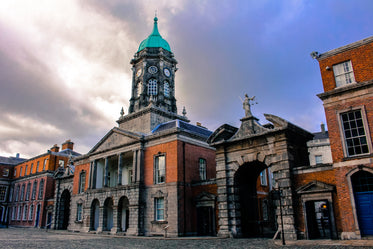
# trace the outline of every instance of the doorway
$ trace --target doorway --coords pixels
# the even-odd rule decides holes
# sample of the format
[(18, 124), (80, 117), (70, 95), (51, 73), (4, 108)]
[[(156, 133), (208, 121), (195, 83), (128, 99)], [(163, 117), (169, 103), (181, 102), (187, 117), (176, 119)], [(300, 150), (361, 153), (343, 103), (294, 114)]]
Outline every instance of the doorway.
[(91, 208), (91, 217), (90, 230), (93, 231), (97, 231), (97, 230), (99, 226), (99, 201), (96, 199), (92, 201)]
[(70, 204), (71, 198), (70, 193), (66, 188), (62, 193), (60, 200), (59, 207), (58, 223), (59, 223), (57, 227), (58, 229), (65, 230), (68, 228), (69, 222), (70, 208)]
[(126, 232), (129, 226), (129, 214), (130, 216), (129, 209), (129, 203), (128, 198), (124, 196), (120, 198), (118, 208), (118, 217), (119, 231), (124, 232)]
[(197, 207), (197, 221), (198, 223), (197, 232), (199, 236), (214, 236), (215, 234), (215, 221), (214, 208), (210, 206), (200, 206), (202, 207)]
[(316, 201), (307, 201), (305, 204), (306, 209), (307, 225), (307, 231), (308, 239), (330, 239), (332, 238), (330, 218), (331, 217), (329, 207), (329, 202), (326, 200), (320, 200)]

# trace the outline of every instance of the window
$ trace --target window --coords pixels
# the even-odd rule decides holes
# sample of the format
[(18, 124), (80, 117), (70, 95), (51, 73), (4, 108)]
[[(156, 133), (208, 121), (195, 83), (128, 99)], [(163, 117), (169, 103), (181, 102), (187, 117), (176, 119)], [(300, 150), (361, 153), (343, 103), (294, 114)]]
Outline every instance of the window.
[(44, 159), (43, 167), (43, 171), (46, 169), (47, 161), (49, 159), (45, 158), (47, 159)]
[(12, 214), (11, 218), (12, 216), (12, 220), (15, 220), (16, 219), (16, 215), (17, 209), (16, 207), (13, 207), (12, 211), (13, 209)]
[(206, 160), (201, 158), (199, 160), (199, 172), (200, 178), (201, 180), (205, 180), (207, 179), (206, 174)]
[(165, 155), (155, 156), (155, 184), (165, 183)]
[(338, 87), (343, 86), (347, 84), (354, 83), (355, 81), (352, 65), (350, 60), (345, 62), (337, 64), (333, 66), (333, 70), (335, 78), (336, 83), (336, 87)]
[(260, 177), (260, 181), (262, 186), (267, 186), (267, 172), (265, 168), (262, 172), (261, 170)]
[(14, 168), (14, 178), (16, 176), (17, 172), (16, 168), (15, 170)]
[(18, 210), (17, 220), (21, 220), (22, 211), (22, 207), (20, 206), (19, 205)]
[(165, 97), (169, 97), (170, 95), (169, 83), (166, 81), (164, 81), (164, 95)]
[(87, 172), (84, 171), (80, 172), (79, 182), (79, 186), (78, 193), (80, 193), (84, 192), (85, 185), (86, 173)]
[(16, 189), (15, 200), (16, 201), (20, 200), (18, 199), (19, 197), (20, 186), (19, 184)]
[(322, 155), (315, 155), (315, 163), (318, 164), (322, 164)]
[(0, 201), (5, 201), (6, 194), (7, 190), (7, 186), (0, 186)]
[(26, 200), (29, 200), (31, 188), (31, 184), (30, 181), (27, 185), (26, 196)]
[(3, 172), (3, 176), (6, 177), (10, 176), (9, 175), (9, 169), (7, 168), (5, 168)]
[(43, 178), (40, 182), (39, 188), (39, 192), (38, 199), (42, 199), (43, 198), (44, 188), (44, 180)]
[(23, 183), (20, 196), (20, 201), (24, 200), (25, 187), (25, 183), (24, 185)]
[(23, 215), (23, 220), (27, 220), (28, 210), (28, 206), (26, 205), (24, 206)]
[(34, 204), (30, 205), (30, 208), (28, 220), (32, 220), (33, 218), (34, 205), (32, 205)]
[(14, 189), (11, 187), (10, 186), (9, 193), (9, 201), (11, 202), (13, 199), (13, 193)]
[(148, 93), (149, 97), (151, 95), (157, 95), (157, 80), (155, 79), (150, 79), (148, 82)]
[(35, 173), (36, 171), (36, 174), (39, 170), (39, 166), (40, 162), (38, 160), (37, 164)]
[(62, 167), (63, 169), (64, 165), (64, 160), (59, 160), (59, 167)]
[(83, 219), (82, 214), (82, 205), (83, 204), (79, 203), (77, 205), (77, 216), (76, 220), (78, 221), (82, 221), (82, 217)]
[(21, 167), (20, 170), (20, 175), (19, 176), (23, 175), (22, 174), (23, 167)]
[(131, 184), (132, 183), (133, 171), (131, 168), (129, 171), (128, 169), (128, 184)]
[(163, 221), (164, 219), (164, 198), (162, 197), (160, 198), (155, 198), (155, 220), (158, 221)]
[(24, 175), (26, 176), (27, 175), (28, 165), (27, 166), (26, 164), (25, 169)]
[(32, 196), (31, 197), (33, 201), (36, 197), (37, 182), (38, 181), (34, 181), (32, 192)]
[(31, 163), (30, 170), (30, 174), (32, 174), (33, 168), (33, 163)]
[(368, 143), (364, 126), (362, 114), (360, 108), (359, 110), (355, 110), (347, 112), (341, 114), (341, 121), (345, 142), (345, 147), (347, 156), (352, 156), (369, 153)]

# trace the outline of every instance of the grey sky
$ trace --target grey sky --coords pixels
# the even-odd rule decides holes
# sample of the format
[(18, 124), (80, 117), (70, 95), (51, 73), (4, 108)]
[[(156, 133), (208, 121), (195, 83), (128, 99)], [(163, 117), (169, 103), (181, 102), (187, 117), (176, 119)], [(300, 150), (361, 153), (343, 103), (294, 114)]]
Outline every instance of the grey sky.
[(252, 107), (252, 112), (262, 123), (266, 122), (262, 114), (269, 113), (282, 117), (310, 131), (318, 131), (320, 123), (325, 121), (322, 103), (315, 95), (322, 92), (322, 84), (317, 62), (309, 57), (312, 51), (324, 52), (373, 35), (373, 0), (281, 1), (274, 0), (262, 1), (196, 1), (125, 1), (121, 0), (87, 1), (8, 1), (0, 3), (0, 155), (14, 155), (18, 152), (27, 157), (43, 153), (55, 143), (60, 144), (67, 139), (74, 141), (76, 150), (81, 153), (86, 153), (114, 126), (122, 106), (127, 110), (131, 84), (131, 67), (129, 63), (141, 41), (149, 35), (153, 27), (154, 10), (158, 13), (160, 33), (169, 43), (179, 63), (176, 78), (177, 102), (179, 113), (185, 105), (191, 123), (200, 122), (212, 131), (225, 122), (237, 126), (244, 113), (240, 99), (246, 93), (250, 96), (256, 96), (258, 104)]

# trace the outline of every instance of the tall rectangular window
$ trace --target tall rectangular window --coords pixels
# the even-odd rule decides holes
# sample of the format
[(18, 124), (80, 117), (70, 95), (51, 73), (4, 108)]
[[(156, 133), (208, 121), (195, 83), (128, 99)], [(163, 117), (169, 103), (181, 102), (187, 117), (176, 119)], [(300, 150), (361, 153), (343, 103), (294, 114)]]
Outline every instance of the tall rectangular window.
[(17, 220), (21, 220), (22, 210), (22, 206), (19, 206), (18, 209)]
[(369, 149), (362, 114), (360, 109), (354, 110), (348, 112), (342, 113), (340, 117), (345, 141), (344, 140), (347, 154), (347, 156), (353, 156), (358, 155), (365, 154), (369, 153)]
[(207, 179), (206, 174), (206, 160), (202, 158), (200, 158), (199, 161), (199, 172), (200, 180), (205, 180)]
[(355, 81), (352, 65), (351, 61), (350, 60), (345, 62), (337, 64), (333, 66), (333, 70), (335, 78), (336, 83), (336, 87), (338, 87), (352, 83), (356, 82)]
[(267, 186), (267, 172), (265, 168), (262, 172), (261, 170), (260, 177), (260, 181), (262, 186)]
[(40, 182), (39, 187), (39, 192), (38, 199), (42, 199), (43, 198), (44, 188), (44, 180), (43, 178)]
[(20, 178), (22, 175), (23, 167), (21, 167), (20, 170), (20, 176), (19, 174)]
[(40, 162), (38, 160), (36, 168), (36, 174), (39, 170), (39, 166)]
[(29, 200), (31, 188), (31, 184), (30, 181), (27, 185), (26, 196), (26, 200)]
[(32, 190), (32, 195), (31, 199), (34, 200), (36, 197), (37, 181), (34, 181), (33, 187)]
[(80, 174), (79, 181), (79, 186), (78, 193), (80, 193), (84, 192), (85, 184), (86, 174), (83, 170)]
[(32, 204), (31, 203), (30, 208), (28, 220), (32, 220), (33, 219), (34, 205)]
[(78, 221), (82, 221), (82, 217), (83, 219), (82, 214), (82, 205), (83, 204), (79, 203), (77, 205), (77, 216), (76, 220)]
[(16, 168), (15, 170), (14, 168), (14, 178), (16, 176), (17, 172)]
[(33, 163), (31, 163), (30, 170), (30, 174), (32, 174), (33, 170)]
[(15, 199), (15, 201), (18, 201), (19, 200), (19, 196), (20, 186), (19, 184), (16, 188)]
[(14, 205), (13, 209), (12, 214), (11, 218), (12, 216), (12, 220), (15, 220), (16, 218), (17, 209)]
[(0, 201), (5, 201), (7, 189), (7, 186), (0, 186)]
[(25, 166), (25, 171), (24, 175), (26, 176), (27, 175), (28, 165)]
[(157, 184), (164, 183), (165, 181), (166, 174), (165, 165), (165, 155), (155, 156), (155, 171), (154, 180), (155, 184)]
[(23, 211), (23, 220), (27, 220), (28, 211), (28, 207), (29, 206), (25, 205)]
[(20, 201), (24, 200), (25, 186), (25, 184), (23, 184), (21, 189), (20, 200)]
[(49, 159), (45, 158), (47, 159), (44, 159), (43, 167), (43, 171), (46, 170), (47, 160)]
[(164, 219), (164, 198), (162, 197), (160, 198), (155, 198), (155, 220), (158, 221), (163, 221)]

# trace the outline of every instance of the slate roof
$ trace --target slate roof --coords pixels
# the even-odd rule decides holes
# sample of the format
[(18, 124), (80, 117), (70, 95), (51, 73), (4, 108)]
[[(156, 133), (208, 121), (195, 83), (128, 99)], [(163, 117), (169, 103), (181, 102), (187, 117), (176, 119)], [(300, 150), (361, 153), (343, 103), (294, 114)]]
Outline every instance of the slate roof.
[(12, 157), (4, 157), (0, 156), (0, 164), (11, 165), (15, 165), (22, 162), (26, 160), (27, 159)]
[(320, 139), (327, 139), (329, 138), (328, 131), (323, 131), (325, 132), (319, 132), (313, 133), (314, 137), (313, 139), (315, 140)]
[(190, 124), (181, 120), (176, 119), (165, 123), (159, 124), (152, 132), (152, 134), (167, 130), (174, 128), (178, 128), (194, 133), (207, 138), (208, 137), (212, 134), (212, 131), (211, 131), (206, 128)]

